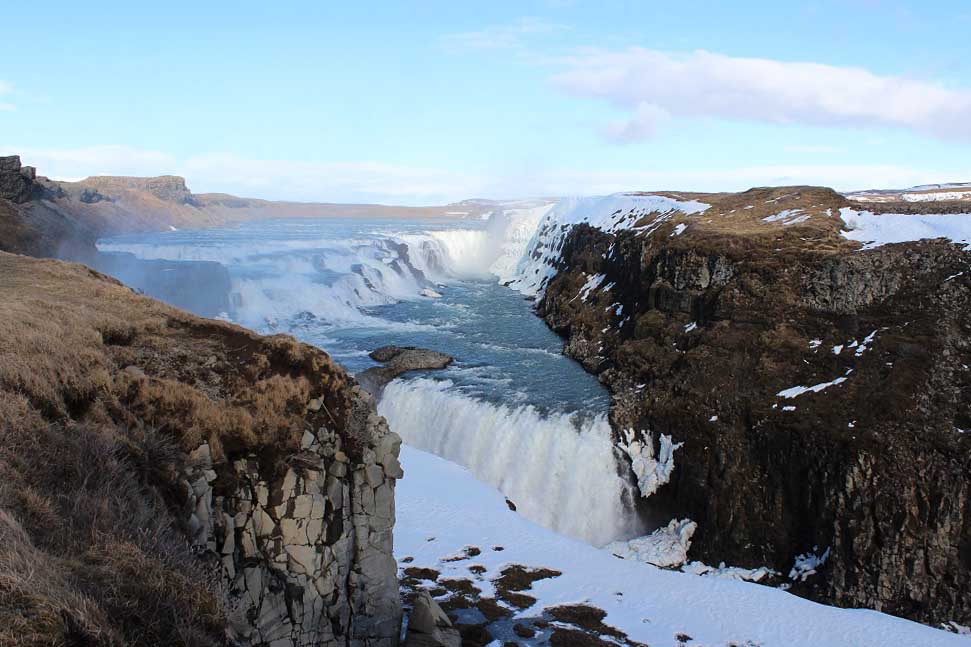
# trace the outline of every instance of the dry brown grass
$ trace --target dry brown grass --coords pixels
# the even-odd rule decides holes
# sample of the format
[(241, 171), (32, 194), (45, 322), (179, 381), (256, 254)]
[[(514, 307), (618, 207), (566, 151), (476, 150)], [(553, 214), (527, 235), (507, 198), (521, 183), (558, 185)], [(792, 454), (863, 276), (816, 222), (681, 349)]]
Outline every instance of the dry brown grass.
[[(280, 467), (307, 427), (328, 426), (344, 436), (346, 450), (353, 455), (360, 444), (346, 434), (350, 412), (349, 377), (322, 352), (285, 336), (264, 338), (230, 324), (202, 319), (138, 295), (122, 285), (81, 266), (0, 253), (0, 645), (211, 645), (223, 641), (222, 593), (207, 564), (193, 554), (173, 513), (185, 503), (176, 477), (187, 453), (208, 439), (216, 461), (255, 451), (269, 468)], [(310, 398), (323, 398), (320, 412), (307, 413)]]
[(168, 439), (144, 428), (129, 432), (109, 426), (49, 423), (22, 397), (3, 392), (0, 396), (0, 645), (213, 645), (222, 643), (224, 622), (222, 596), (214, 566), (194, 556), (161, 493), (172, 490), (176, 459), (181, 456)]
[[(721, 249), (732, 245), (741, 247), (752, 245), (831, 251), (856, 245), (839, 236), (843, 224), (838, 214), (840, 208), (852, 204), (841, 195), (828, 188), (807, 186), (755, 188), (737, 193), (696, 193), (663, 191), (656, 193), (679, 199), (696, 200), (710, 205), (709, 209), (699, 215), (677, 216), (670, 221), (671, 228), (680, 223), (688, 224), (685, 237), (671, 241), (676, 244), (682, 241), (697, 246), (707, 240), (716, 241)], [(763, 219), (785, 211), (800, 209), (799, 215), (809, 215), (808, 219), (802, 222), (786, 225), (779, 221), (767, 222)]]
[[(282, 451), (296, 447), (306, 425), (327, 426), (342, 433), (349, 408), (347, 375), (322, 352), (283, 335), (265, 338), (228, 323), (205, 320), (136, 294), (124, 286), (82, 266), (0, 254), (0, 390), (20, 394), (49, 421), (82, 420), (126, 425), (145, 424), (172, 434), (184, 450), (191, 450), (205, 440), (231, 453), (260, 449)], [(308, 418), (305, 411), (309, 399), (323, 396), (325, 407)]]

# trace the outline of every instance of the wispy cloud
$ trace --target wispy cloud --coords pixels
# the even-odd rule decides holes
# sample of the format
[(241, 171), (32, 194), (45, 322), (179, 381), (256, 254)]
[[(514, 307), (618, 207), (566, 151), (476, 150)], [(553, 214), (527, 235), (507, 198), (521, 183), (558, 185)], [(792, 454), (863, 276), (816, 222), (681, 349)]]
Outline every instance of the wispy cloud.
[(791, 153), (817, 155), (832, 155), (846, 153), (845, 149), (837, 146), (823, 145), (789, 145), (783, 147), (783, 152)]
[(523, 51), (529, 47), (534, 39), (548, 36), (568, 30), (567, 26), (535, 18), (525, 17), (508, 24), (489, 26), (480, 30), (457, 33), (447, 35), (442, 38), (443, 43), (450, 48), (465, 50), (514, 50)]
[(590, 195), (632, 190), (662, 190), (732, 191), (767, 185), (804, 184), (831, 186), (839, 190), (904, 187), (941, 181), (942, 177), (971, 177), (971, 165), (965, 169), (922, 169), (899, 165), (835, 164), (755, 165), (726, 168), (623, 168), (592, 171), (584, 168), (523, 166), (512, 173), (498, 169), (491, 173), (475, 173), (460, 169), (419, 167), (372, 161), (314, 161), (270, 160), (220, 153), (200, 155), (182, 159), (163, 152), (116, 146), (100, 146), (74, 149), (32, 150), (0, 145), (0, 154), (22, 154), (25, 163), (37, 166), (40, 173), (59, 179), (76, 179), (99, 174), (149, 176), (167, 174), (183, 175), (195, 192), (224, 192), (256, 198), (342, 202), (376, 202), (388, 204), (439, 204), (471, 197), (503, 198), (542, 195)]
[(14, 88), (11, 83), (0, 80), (0, 111), (12, 111), (16, 109), (16, 107), (14, 103), (4, 100), (4, 96), (13, 93)]
[(938, 83), (876, 74), (860, 67), (841, 67), (808, 62), (788, 62), (766, 59), (732, 57), (702, 50), (685, 53), (674, 53), (635, 47), (622, 51), (588, 50), (562, 60), (566, 69), (552, 78), (554, 85), (573, 96), (602, 99), (630, 113), (628, 119), (605, 127), (605, 135), (612, 140), (632, 141), (649, 137), (667, 117), (709, 117), (769, 123), (825, 126), (898, 127), (941, 138), (971, 140), (971, 90), (950, 88)]
[(170, 154), (125, 146), (109, 145), (73, 148), (39, 149), (9, 145), (0, 145), (0, 154), (20, 154), (26, 162), (37, 167), (40, 173), (56, 179), (69, 180), (76, 180), (95, 175), (121, 175), (150, 176), (176, 173), (179, 165), (176, 158)]
[(0, 144), (0, 154), (20, 154), (26, 163), (36, 166), (40, 173), (56, 179), (75, 181), (93, 175), (153, 176), (167, 174), (183, 175), (195, 192), (226, 192), (248, 197), (316, 201), (359, 202), (376, 202), (398, 204), (434, 204), (478, 194), (482, 187), (482, 177), (453, 170), (391, 164), (378, 161), (314, 161), (268, 160), (223, 153), (212, 153), (180, 158), (164, 152), (121, 146), (97, 146), (68, 149), (35, 149)]

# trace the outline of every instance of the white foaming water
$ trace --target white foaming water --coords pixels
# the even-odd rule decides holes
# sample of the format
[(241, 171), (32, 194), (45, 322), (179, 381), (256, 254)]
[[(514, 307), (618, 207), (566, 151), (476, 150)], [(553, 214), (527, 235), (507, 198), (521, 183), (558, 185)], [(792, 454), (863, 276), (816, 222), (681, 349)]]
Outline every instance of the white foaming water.
[(257, 329), (309, 313), (329, 325), (402, 328), (409, 325), (385, 321), (368, 314), (367, 308), (422, 298), (433, 287), (455, 280), (492, 278), (496, 274), (502, 276), (517, 263), (531, 234), (530, 225), (538, 221), (533, 209), (499, 211), (481, 228), (433, 228), (397, 231), (386, 229), (340, 239), (314, 232), (302, 238), (268, 238), (255, 241), (236, 231), (186, 232), (164, 236), (156, 235), (148, 241), (126, 237), (100, 242), (99, 249), (105, 252), (126, 252), (144, 260), (207, 261), (223, 264), (231, 272), (231, 319)]
[(406, 443), (467, 467), (479, 479), (497, 488), (517, 506), (517, 511), (535, 523), (598, 546), (637, 534), (641, 531), (629, 503), (631, 499), (631, 486), (617, 474), (617, 463), (607, 421), (601, 416), (582, 422), (575, 414), (553, 413), (542, 415), (531, 406), (512, 407), (493, 404), (468, 397), (452, 388), (452, 382), (424, 379), (392, 381), (387, 387), (377, 409)]

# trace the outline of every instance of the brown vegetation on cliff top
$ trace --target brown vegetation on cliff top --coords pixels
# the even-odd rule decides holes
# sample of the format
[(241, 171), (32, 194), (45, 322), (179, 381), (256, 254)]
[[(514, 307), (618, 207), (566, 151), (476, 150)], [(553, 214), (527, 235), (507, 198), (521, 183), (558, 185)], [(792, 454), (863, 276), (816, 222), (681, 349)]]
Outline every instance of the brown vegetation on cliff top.
[[(322, 352), (285, 336), (262, 337), (230, 324), (202, 319), (136, 294), (117, 282), (80, 265), (34, 259), (0, 252), (0, 645), (105, 644), (216, 644), (222, 640), (224, 621), (218, 580), (208, 563), (191, 553), (182, 528), (169, 512), (186, 495), (174, 486), (177, 462), (203, 441), (210, 442), (219, 472), (222, 458), (256, 450), (269, 469), (282, 465), (308, 426), (335, 429), (344, 436), (344, 450), (353, 454), (359, 446), (344, 427), (350, 408), (350, 378)], [(308, 402), (316, 398), (323, 404), (318, 411), (308, 411)]]

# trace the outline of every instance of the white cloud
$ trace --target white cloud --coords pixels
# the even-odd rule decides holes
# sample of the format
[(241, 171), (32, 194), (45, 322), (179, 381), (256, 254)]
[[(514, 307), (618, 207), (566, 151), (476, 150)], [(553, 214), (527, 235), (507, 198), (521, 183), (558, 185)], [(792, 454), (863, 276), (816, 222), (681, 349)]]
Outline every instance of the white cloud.
[(524, 50), (530, 39), (554, 34), (569, 29), (563, 25), (529, 17), (521, 18), (511, 24), (491, 26), (480, 30), (445, 35), (442, 40), (446, 45), (457, 49), (500, 50)]
[(828, 126), (878, 126), (901, 127), (938, 137), (971, 140), (971, 90), (949, 88), (940, 84), (891, 76), (880, 76), (862, 68), (750, 58), (738, 58), (700, 50), (688, 53), (672, 53), (635, 47), (619, 52), (589, 50), (562, 60), (567, 69), (553, 77), (554, 85), (575, 96), (603, 99), (633, 114), (624, 125), (611, 124), (607, 132), (635, 140), (651, 135), (650, 120), (643, 117), (659, 110), (677, 117), (710, 117), (771, 123)]
[(671, 114), (665, 109), (653, 104), (643, 102), (637, 105), (631, 118), (612, 122), (606, 125), (602, 130), (604, 137), (616, 143), (627, 143), (648, 138), (654, 135), (663, 123), (671, 118)]

